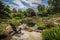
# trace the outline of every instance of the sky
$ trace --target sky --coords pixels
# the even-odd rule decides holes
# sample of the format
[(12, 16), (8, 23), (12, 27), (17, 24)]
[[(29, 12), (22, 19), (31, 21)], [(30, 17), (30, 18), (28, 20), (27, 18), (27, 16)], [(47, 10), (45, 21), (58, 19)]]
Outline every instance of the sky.
[(2, 0), (4, 3), (8, 5), (12, 8), (21, 9), (22, 10), (26, 10), (28, 8), (34, 8), (32, 9), (37, 10), (37, 6), (40, 4), (42, 4), (46, 6), (48, 5), (47, 0)]

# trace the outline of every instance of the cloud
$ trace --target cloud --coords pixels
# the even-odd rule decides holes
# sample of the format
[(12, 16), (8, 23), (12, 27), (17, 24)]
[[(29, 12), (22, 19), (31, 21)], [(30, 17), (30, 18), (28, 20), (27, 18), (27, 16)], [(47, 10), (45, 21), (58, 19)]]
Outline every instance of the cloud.
[[(17, 4), (18, 6), (19, 4), (18, 8), (23, 9), (31, 8), (36, 9), (37, 9), (38, 4), (41, 4), (42, 1), (40, 0), (14, 0), (13, 2)], [(35, 3), (37, 4), (32, 4)]]
[(38, 5), (41, 4), (42, 4), (42, 0), (3, 0), (5, 4), (7, 4), (11, 6), (13, 9), (13, 7), (17, 9), (21, 9), (24, 10), (28, 8), (32, 8), (36, 10)]

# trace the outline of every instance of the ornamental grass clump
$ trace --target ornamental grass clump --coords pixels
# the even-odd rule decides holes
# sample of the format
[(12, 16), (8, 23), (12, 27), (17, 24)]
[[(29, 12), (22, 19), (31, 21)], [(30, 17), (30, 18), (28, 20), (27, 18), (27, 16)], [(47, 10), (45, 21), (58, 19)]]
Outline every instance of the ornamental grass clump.
[(60, 28), (59, 28), (53, 27), (55, 28), (48, 29), (42, 33), (43, 37), (43, 40), (60, 40)]

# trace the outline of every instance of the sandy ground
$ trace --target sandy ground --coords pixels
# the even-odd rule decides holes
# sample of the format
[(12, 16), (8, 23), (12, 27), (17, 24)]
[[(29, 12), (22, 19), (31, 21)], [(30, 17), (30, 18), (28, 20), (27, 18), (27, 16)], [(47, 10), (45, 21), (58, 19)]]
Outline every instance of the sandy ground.
[(23, 33), (12, 36), (12, 39), (10, 40), (42, 40), (42, 34), (38, 32), (30, 32), (22, 30), (22, 32)]

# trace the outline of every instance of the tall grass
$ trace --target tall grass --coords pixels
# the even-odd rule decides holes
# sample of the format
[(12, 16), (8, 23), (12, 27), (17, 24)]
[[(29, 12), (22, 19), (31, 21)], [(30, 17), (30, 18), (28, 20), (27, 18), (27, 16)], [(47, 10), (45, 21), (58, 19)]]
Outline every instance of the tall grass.
[(43, 40), (60, 40), (60, 28), (58, 28), (54, 27), (54, 28), (49, 29), (45, 31), (42, 33), (43, 37)]
[(7, 36), (6, 30), (7, 24), (0, 24), (0, 38), (5, 36), (6, 34)]

